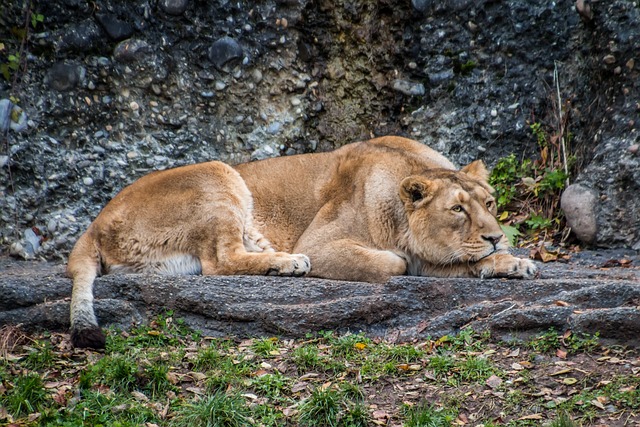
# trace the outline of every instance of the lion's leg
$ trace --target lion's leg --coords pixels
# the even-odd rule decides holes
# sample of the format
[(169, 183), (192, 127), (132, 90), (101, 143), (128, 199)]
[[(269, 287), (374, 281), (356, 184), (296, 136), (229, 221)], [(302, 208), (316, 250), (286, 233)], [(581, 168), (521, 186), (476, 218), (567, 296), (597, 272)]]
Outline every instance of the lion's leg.
[(245, 246), (246, 233), (245, 220), (232, 211), (227, 212), (223, 210), (218, 213), (215, 223), (216, 230), (212, 230), (214, 238), (210, 245), (203, 246), (203, 251), (199, 256), (202, 266), (202, 273), (206, 275), (283, 275), (300, 276), (309, 272), (310, 264), (308, 257), (301, 254), (292, 254), (281, 252), (274, 252), (266, 240), (254, 229), (249, 230), (257, 245), (266, 242), (263, 252), (248, 252)]
[(392, 276), (405, 275), (407, 268), (407, 263), (398, 253), (388, 250), (380, 250), (368, 247), (351, 239), (341, 239), (318, 245), (310, 245), (304, 248), (296, 248), (296, 250), (304, 251), (312, 261), (311, 276), (333, 279), (373, 282), (384, 282)]
[(483, 278), (499, 277), (533, 279), (537, 272), (537, 268), (531, 260), (527, 259), (518, 258), (506, 253), (501, 253), (489, 256), (475, 263), (470, 266), (471, 270), (475, 276)]

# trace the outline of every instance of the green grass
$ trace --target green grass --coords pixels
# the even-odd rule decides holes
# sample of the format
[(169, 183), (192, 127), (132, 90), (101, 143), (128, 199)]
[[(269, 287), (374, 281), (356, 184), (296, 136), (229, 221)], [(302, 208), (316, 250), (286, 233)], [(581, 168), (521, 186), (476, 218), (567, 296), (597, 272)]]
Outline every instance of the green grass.
[(235, 395), (228, 395), (222, 392), (219, 392), (212, 395), (188, 403), (179, 409), (176, 416), (170, 425), (178, 427), (242, 427), (250, 425), (249, 419), (251, 412), (242, 397)]
[(339, 392), (335, 390), (329, 389), (324, 390), (316, 387), (307, 399), (300, 404), (299, 414), (299, 422), (301, 426), (316, 427), (338, 427), (338, 417), (342, 408), (342, 398)]
[[(59, 426), (147, 426), (248, 426), (355, 427), (381, 425), (416, 426), (449, 426), (459, 416), (481, 412), (471, 425), (540, 425), (540, 420), (519, 420), (531, 407), (544, 411), (546, 425), (591, 425), (603, 412), (593, 404), (595, 398), (629, 415), (640, 411), (640, 380), (634, 372), (638, 355), (632, 351), (600, 346), (598, 337), (550, 331), (524, 343), (495, 343), (488, 334), (465, 329), (460, 334), (435, 340), (395, 344), (357, 334), (338, 335), (326, 332), (298, 340), (263, 338), (244, 340), (203, 338), (182, 326), (166, 314), (148, 325), (128, 332), (107, 330), (107, 348), (104, 352), (70, 351), (61, 334), (28, 338), (27, 343), (4, 353), (13, 353), (0, 363), (0, 424)], [(553, 365), (559, 347), (567, 351), (570, 373), (552, 377), (549, 373), (565, 367)], [(562, 386), (565, 377), (576, 377), (563, 395), (537, 393)], [(601, 368), (596, 372), (582, 373), (580, 363), (586, 360)], [(485, 381), (494, 374), (503, 380), (498, 389), (492, 389)], [(525, 369), (511, 366), (516, 362), (529, 366)], [(543, 351), (549, 355), (534, 358)], [(574, 424), (567, 424), (563, 414)], [(517, 356), (510, 355), (517, 348)]]
[(456, 418), (456, 414), (450, 411), (436, 408), (428, 403), (422, 403), (415, 406), (405, 408), (405, 427), (445, 427), (452, 426), (452, 421)]
[(14, 384), (1, 399), (2, 405), (6, 407), (8, 411), (18, 417), (24, 415), (39, 411), (47, 404), (49, 399), (42, 380), (40, 376), (36, 373), (30, 373), (26, 374), (21, 374), (14, 378)]

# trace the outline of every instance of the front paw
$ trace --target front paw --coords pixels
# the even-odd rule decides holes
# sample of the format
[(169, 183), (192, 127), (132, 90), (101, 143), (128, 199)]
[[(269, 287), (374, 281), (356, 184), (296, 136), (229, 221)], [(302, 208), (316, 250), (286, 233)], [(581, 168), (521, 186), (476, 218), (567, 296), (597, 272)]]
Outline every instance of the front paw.
[(478, 274), (480, 278), (504, 277), (508, 278), (529, 279), (535, 278), (538, 273), (538, 269), (534, 262), (528, 259), (518, 258), (508, 254), (498, 254), (491, 257), (486, 258), (478, 263)]
[(305, 255), (301, 254), (296, 254), (276, 253), (276, 259), (272, 266), (267, 273), (268, 275), (291, 276), (301, 276), (307, 274), (310, 270), (311, 266), (309, 258)]

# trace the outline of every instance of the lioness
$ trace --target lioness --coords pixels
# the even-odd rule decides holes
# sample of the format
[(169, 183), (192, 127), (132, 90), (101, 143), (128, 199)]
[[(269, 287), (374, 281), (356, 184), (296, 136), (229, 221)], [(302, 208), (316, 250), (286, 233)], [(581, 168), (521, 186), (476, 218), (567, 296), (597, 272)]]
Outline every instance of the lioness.
[(537, 272), (534, 262), (507, 254), (508, 243), (495, 218), (496, 206), (484, 164), (478, 160), (457, 171), (445, 157), (420, 143), (399, 137), (383, 137), (368, 141), (349, 144), (332, 152), (274, 158), (233, 167), (215, 161), (151, 173), (122, 190), (102, 211), (76, 244), (69, 258), (67, 272), (73, 279), (71, 310), (71, 339), (76, 347), (103, 348), (105, 341), (93, 310), (93, 281), (97, 275), (109, 272), (224, 275), (243, 274), (308, 275), (331, 279), (374, 282), (384, 282), (391, 276), (404, 274), (446, 277), (498, 277), (531, 278)]

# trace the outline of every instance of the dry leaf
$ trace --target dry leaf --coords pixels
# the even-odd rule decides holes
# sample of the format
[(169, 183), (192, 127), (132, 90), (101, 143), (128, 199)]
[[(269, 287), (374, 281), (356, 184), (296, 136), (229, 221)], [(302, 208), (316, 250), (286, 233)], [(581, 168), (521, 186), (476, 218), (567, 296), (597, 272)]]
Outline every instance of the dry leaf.
[(149, 401), (149, 398), (144, 394), (138, 391), (135, 391), (135, 390), (131, 392), (131, 394), (136, 400), (141, 402), (145, 402)]
[(571, 377), (568, 377), (563, 379), (562, 383), (566, 385), (572, 385), (577, 383), (579, 381), (575, 378)]
[(556, 356), (562, 359), (566, 359), (567, 357), (567, 351), (562, 349), (557, 349), (556, 354)]
[(530, 414), (532, 415), (527, 415), (520, 418), (517, 420), (539, 420), (543, 419), (543, 416), (540, 414)]
[(572, 369), (563, 369), (558, 371), (557, 371), (548, 375), (552, 376), (556, 376), (566, 374), (572, 372)]
[(595, 399), (593, 399), (590, 403), (594, 406), (598, 407), (599, 409), (604, 410), (605, 408), (605, 406), (599, 400)]
[(495, 375), (491, 375), (486, 381), (487, 386), (488, 386), (493, 389), (495, 389), (499, 387), (502, 383), (502, 379), (498, 377)]

